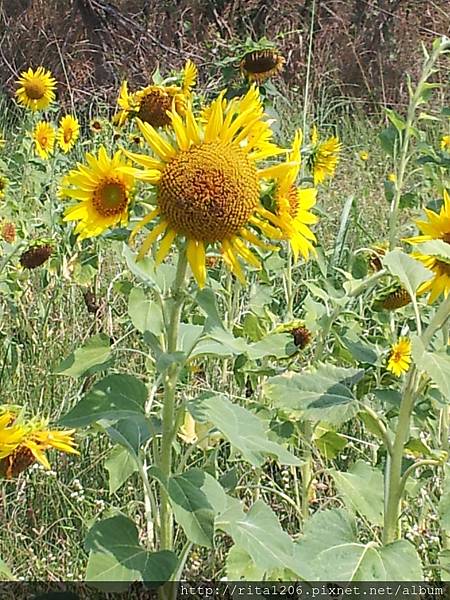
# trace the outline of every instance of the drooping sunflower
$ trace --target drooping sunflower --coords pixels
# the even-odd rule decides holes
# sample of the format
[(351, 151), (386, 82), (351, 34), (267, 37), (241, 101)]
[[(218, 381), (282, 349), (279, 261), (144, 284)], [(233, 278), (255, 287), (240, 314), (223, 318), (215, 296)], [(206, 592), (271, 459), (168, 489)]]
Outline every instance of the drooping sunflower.
[(398, 377), (409, 370), (411, 362), (411, 341), (407, 338), (400, 338), (399, 341), (392, 345), (387, 367), (388, 370)]
[(69, 172), (63, 179), (60, 191), (60, 196), (67, 196), (78, 200), (77, 204), (68, 208), (65, 212), (64, 221), (79, 221), (74, 232), (82, 239), (98, 236), (107, 229), (118, 224), (125, 225), (128, 221), (128, 212), (130, 197), (134, 184), (134, 176), (124, 168), (130, 164), (123, 157), (121, 151), (117, 151), (111, 158), (107, 153), (105, 147), (101, 145), (97, 157), (90, 153), (85, 154), (87, 165), (78, 164), (78, 168)]
[(77, 119), (71, 115), (66, 115), (61, 118), (57, 135), (58, 142), (60, 146), (64, 153), (68, 153), (72, 149), (76, 142), (79, 136), (80, 127)]
[(450, 149), (450, 135), (445, 135), (441, 138), (440, 145), (441, 150), (449, 151)]
[(313, 147), (309, 162), (315, 185), (322, 183), (327, 178), (333, 177), (339, 160), (339, 154), (342, 148), (342, 145), (337, 137), (333, 136), (323, 141), (319, 140), (317, 128), (313, 126), (311, 134), (311, 142)]
[(121, 126), (129, 117), (136, 117), (156, 128), (163, 127), (170, 124), (170, 119), (167, 114), (174, 106), (177, 113), (181, 115), (185, 114), (192, 88), (195, 84), (197, 77), (197, 67), (188, 59), (183, 72), (183, 81), (181, 86), (171, 85), (149, 85), (133, 93), (129, 93), (127, 81), (122, 82), (117, 103), (121, 110), (114, 116), (114, 124)]
[(317, 223), (318, 217), (309, 211), (316, 203), (317, 190), (313, 188), (297, 188), (295, 184), (300, 167), (302, 135), (301, 129), (295, 135), (291, 152), (288, 154), (287, 161), (299, 166), (287, 170), (284, 176), (279, 181), (275, 193), (276, 212), (280, 219), (279, 226), (286, 232), (296, 261), (300, 253), (305, 258), (309, 257), (310, 252), (314, 251), (313, 242), (316, 242), (316, 237), (308, 226)]
[[(440, 210), (439, 214), (429, 209), (424, 209), (428, 220), (419, 220), (415, 222), (422, 234), (404, 240), (414, 245), (434, 240), (440, 240), (450, 244), (450, 195), (445, 189), (443, 200), (443, 204)], [(417, 293), (420, 294), (430, 292), (428, 303), (432, 303), (443, 293), (446, 298), (450, 292), (450, 263), (443, 257), (425, 254), (420, 251), (420, 245), (418, 251), (413, 253), (412, 256), (424, 264), (424, 266), (434, 273), (434, 277), (424, 282), (418, 289)]]
[(56, 81), (53, 77), (50, 71), (41, 66), (34, 71), (30, 68), (26, 71), (22, 72), (17, 82), (20, 87), (15, 92), (18, 102), (30, 110), (35, 111), (44, 110), (48, 108), (55, 98), (55, 93)]
[(40, 121), (35, 128), (32, 135), (35, 146), (35, 152), (43, 159), (48, 159), (53, 151), (56, 135), (54, 127), (49, 122)]
[(240, 66), (242, 74), (251, 82), (261, 83), (271, 77), (280, 73), (283, 69), (285, 62), (285, 58), (274, 48), (269, 49), (263, 49), (250, 51), (244, 55), (241, 61)]
[(159, 221), (145, 239), (137, 257), (142, 258), (159, 237), (163, 235), (156, 257), (158, 264), (166, 257), (175, 238), (181, 236), (187, 239), (187, 258), (199, 286), (204, 286), (206, 275), (205, 261), (207, 245), (219, 244), (225, 263), (240, 280), (245, 281), (239, 257), (259, 269), (260, 262), (247, 246), (246, 242), (268, 248), (259, 240), (256, 229), (277, 240), (284, 235), (279, 228), (281, 218), (269, 212), (260, 204), (260, 179), (278, 177), (298, 166), (294, 163), (282, 163), (258, 170), (258, 161), (282, 152), (271, 140), (270, 124), (265, 118), (258, 91), (253, 86), (244, 97), (224, 103), (222, 93), (211, 105), (206, 123), (202, 127), (189, 107), (183, 119), (177, 112), (171, 112), (170, 117), (175, 140), (171, 141), (168, 136), (158, 133), (150, 124), (137, 120), (140, 131), (157, 157), (124, 151), (127, 156), (145, 168), (132, 171), (136, 176), (156, 186), (156, 207), (134, 229), (133, 236), (149, 222)]
[(46, 450), (53, 448), (66, 453), (79, 454), (73, 436), (75, 430), (69, 430), (65, 431), (48, 429), (47, 421), (37, 420), (27, 422), (12, 412), (6, 411), (0, 418), (0, 474), (8, 479), (15, 477), (36, 461), (40, 462), (45, 468), (49, 469), (50, 465), (45, 454)]
[(0, 175), (0, 199), (4, 197), (9, 182), (8, 178), (2, 175)]

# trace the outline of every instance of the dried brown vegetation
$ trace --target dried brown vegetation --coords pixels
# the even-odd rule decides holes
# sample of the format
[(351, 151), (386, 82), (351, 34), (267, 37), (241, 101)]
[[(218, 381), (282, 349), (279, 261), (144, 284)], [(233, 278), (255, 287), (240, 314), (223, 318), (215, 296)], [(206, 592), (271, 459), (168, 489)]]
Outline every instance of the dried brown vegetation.
[[(188, 56), (202, 67), (203, 77), (213, 84), (221, 74), (215, 66), (225, 57), (232, 55), (236, 42), (250, 36), (256, 40), (263, 35), (275, 39), (287, 58), (283, 80), (290, 85), (303, 85), (308, 53), (308, 34), (313, 14), (314, 0), (113, 0), (0, 0), (0, 85), (10, 92), (19, 71), (29, 65), (45, 64), (57, 75), (65, 99), (90, 97), (93, 92), (110, 98), (115, 96), (118, 82), (124, 77), (137, 84), (145, 83), (156, 66), (162, 69), (179, 68)], [(314, 22), (313, 85), (317, 88), (324, 85), (333, 86), (339, 93), (374, 103), (398, 104), (405, 100), (404, 74), (408, 71), (414, 76), (420, 67), (420, 41), (428, 43), (438, 35), (448, 34), (450, 27), (450, 14), (446, 0), (316, 0)]]

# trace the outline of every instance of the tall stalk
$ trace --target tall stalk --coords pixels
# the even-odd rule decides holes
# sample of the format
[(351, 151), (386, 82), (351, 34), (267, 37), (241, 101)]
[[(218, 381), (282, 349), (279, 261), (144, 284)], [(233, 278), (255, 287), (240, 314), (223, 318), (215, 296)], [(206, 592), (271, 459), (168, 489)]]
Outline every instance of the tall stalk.
[[(162, 417), (162, 435), (160, 447), (159, 467), (165, 478), (170, 477), (172, 466), (172, 445), (176, 435), (175, 418), (175, 401), (176, 389), (179, 372), (179, 366), (174, 363), (169, 366), (164, 381), (164, 393)], [(180, 319), (184, 301), (183, 289), (185, 284), (187, 265), (186, 250), (182, 249), (179, 255), (176, 275), (171, 292), (172, 305), (166, 331), (167, 350), (168, 354), (174, 353), (177, 349)], [(168, 495), (165, 488), (161, 485), (160, 526), (160, 549), (165, 550), (171, 550), (173, 546), (173, 519)]]

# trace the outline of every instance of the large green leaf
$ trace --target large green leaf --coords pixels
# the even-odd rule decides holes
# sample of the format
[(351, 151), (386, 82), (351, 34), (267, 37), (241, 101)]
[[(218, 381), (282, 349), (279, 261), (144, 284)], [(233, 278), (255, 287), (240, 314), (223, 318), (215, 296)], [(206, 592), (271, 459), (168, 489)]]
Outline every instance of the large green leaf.
[(353, 417), (359, 409), (351, 388), (361, 377), (365, 371), (353, 369), (339, 368), (332, 365), (320, 364), (317, 369), (302, 373), (292, 373), (288, 372), (281, 376), (269, 378), (263, 388), (264, 394), (272, 403), (276, 407), (303, 418), (314, 421), (323, 421), (337, 426)]
[(219, 327), (212, 327), (201, 341), (197, 345), (193, 351), (192, 356), (211, 354), (221, 356), (231, 356), (245, 353), (248, 349), (248, 345), (243, 338), (236, 338), (229, 332)]
[(374, 542), (362, 543), (358, 541), (358, 534), (354, 518), (343, 509), (333, 509), (318, 512), (306, 522), (304, 536), (296, 545), (295, 550), (296, 571), (302, 578), (313, 581), (421, 581), (423, 576), (420, 560), (413, 546), (407, 541), (400, 541), (381, 547)]
[(137, 471), (137, 466), (136, 462), (126, 448), (115, 446), (104, 464), (109, 476), (109, 490), (111, 494), (116, 492), (128, 479), (131, 475)]
[(134, 413), (133, 415), (124, 419), (120, 419), (115, 425), (107, 428), (107, 432), (112, 441), (121, 445), (127, 449), (132, 455), (137, 456), (141, 447), (147, 442), (151, 435), (149, 424), (147, 419), (142, 413)]
[(156, 467), (151, 467), (151, 473), (167, 490), (174, 512), (176, 520), (180, 524), (189, 540), (203, 546), (212, 547), (214, 534), (214, 521), (216, 516), (225, 510), (227, 503), (227, 497), (220, 483), (209, 474), (197, 468), (191, 469), (180, 475), (173, 476), (167, 480)]
[(430, 352), (426, 350), (420, 338), (416, 336), (412, 338), (412, 356), (415, 363), (419, 369), (424, 371), (436, 385), (445, 398), (450, 399), (450, 356), (443, 352)]
[(150, 553), (139, 544), (138, 531), (135, 524), (124, 515), (117, 515), (94, 524), (87, 534), (85, 541), (85, 549), (90, 552), (85, 580), (99, 584), (102, 589), (117, 591), (126, 590), (130, 582), (136, 581), (157, 582), (161, 583), (168, 580), (176, 568), (178, 561), (176, 555), (168, 551)]
[(256, 360), (271, 356), (278, 358), (285, 358), (295, 353), (297, 349), (295, 347), (292, 342), (292, 337), (290, 334), (281, 333), (277, 334), (272, 334), (268, 335), (259, 341), (254, 343), (249, 346), (247, 353), (251, 360)]
[(395, 249), (384, 256), (383, 260), (383, 264), (391, 273), (399, 278), (411, 297), (415, 296), (417, 288), (424, 282), (432, 277), (432, 273), (419, 262), (399, 249)]
[(263, 501), (258, 500), (246, 514), (243, 510), (241, 504), (238, 500), (228, 497), (228, 507), (216, 520), (216, 527), (231, 536), (236, 545), (250, 556), (256, 568), (265, 572), (273, 569), (293, 566), (294, 548), (293, 542), (287, 533), (283, 531), (275, 514)]
[(128, 313), (135, 328), (142, 333), (149, 331), (155, 335), (160, 335), (163, 330), (163, 318), (160, 306), (155, 302), (149, 299), (142, 288), (133, 288), (129, 294), (128, 303)]
[(61, 425), (69, 427), (82, 427), (102, 419), (116, 421), (144, 412), (144, 405), (147, 398), (147, 388), (143, 383), (133, 376), (126, 374), (112, 374), (97, 382), (92, 388), (79, 402), (75, 407), (60, 420)]
[(262, 466), (268, 456), (275, 456), (281, 464), (298, 465), (300, 460), (279, 444), (268, 439), (267, 428), (257, 416), (241, 406), (234, 404), (222, 395), (205, 395), (188, 404), (189, 410), (196, 420), (203, 422), (207, 421), (211, 423), (228, 439), (232, 446), (240, 451), (244, 459), (256, 466)]
[(205, 325), (205, 330), (208, 331), (215, 328), (223, 328), (223, 324), (217, 306), (216, 299), (216, 295), (211, 288), (204, 288), (197, 293), (196, 297), (196, 301), (206, 314), (207, 316), (207, 321)]
[(112, 364), (110, 360), (112, 356), (110, 338), (104, 334), (97, 334), (89, 339), (84, 345), (76, 350), (58, 366), (56, 373), (64, 375), (71, 376), (76, 378), (88, 372), (91, 373), (105, 369)]
[(342, 472), (335, 469), (329, 470), (332, 476), (338, 491), (342, 496), (347, 507), (358, 512), (368, 519), (371, 524), (383, 526), (384, 500), (384, 486), (382, 473), (377, 469), (372, 467), (360, 459), (346, 472)]
[(239, 581), (243, 579), (250, 581), (262, 581), (266, 570), (256, 566), (250, 555), (240, 547), (234, 544), (229, 550), (226, 561), (226, 571), (228, 579), (232, 581)]

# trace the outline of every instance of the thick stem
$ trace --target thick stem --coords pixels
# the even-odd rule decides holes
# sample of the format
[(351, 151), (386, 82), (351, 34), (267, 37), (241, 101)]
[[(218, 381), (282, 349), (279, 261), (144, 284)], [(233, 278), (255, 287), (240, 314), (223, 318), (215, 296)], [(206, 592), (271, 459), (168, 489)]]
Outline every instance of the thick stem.
[[(174, 363), (168, 368), (164, 383), (164, 395), (162, 417), (162, 435), (160, 447), (159, 468), (166, 478), (170, 478), (172, 466), (172, 447), (174, 438), (176, 434), (175, 421), (175, 398), (179, 367)], [(168, 354), (176, 352), (177, 348), (180, 319), (184, 300), (183, 289), (185, 283), (187, 267), (187, 258), (184, 248), (179, 254), (176, 277), (172, 289), (171, 299), (173, 303), (166, 333)], [(160, 549), (165, 550), (171, 550), (173, 546), (173, 519), (168, 495), (166, 490), (162, 485), (161, 491), (160, 526)]]

